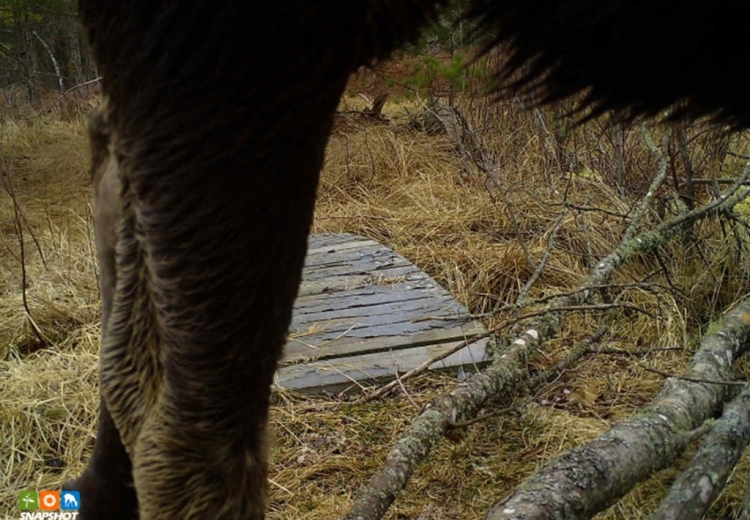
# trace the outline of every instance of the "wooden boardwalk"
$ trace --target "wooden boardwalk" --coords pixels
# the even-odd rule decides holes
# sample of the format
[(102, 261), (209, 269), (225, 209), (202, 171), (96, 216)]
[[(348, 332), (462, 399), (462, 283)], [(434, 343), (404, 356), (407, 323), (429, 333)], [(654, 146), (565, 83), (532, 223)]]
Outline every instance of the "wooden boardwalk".
[[(470, 319), (467, 310), (425, 273), (388, 248), (374, 241), (351, 234), (324, 234), (311, 236), (300, 293), (295, 304), (293, 320), (282, 366), (276, 376), (279, 386), (304, 392), (341, 391), (388, 380), (415, 367), (467, 339), (485, 331), (481, 324)], [(432, 365), (431, 369), (473, 370), (485, 363), (487, 339), (483, 339)]]

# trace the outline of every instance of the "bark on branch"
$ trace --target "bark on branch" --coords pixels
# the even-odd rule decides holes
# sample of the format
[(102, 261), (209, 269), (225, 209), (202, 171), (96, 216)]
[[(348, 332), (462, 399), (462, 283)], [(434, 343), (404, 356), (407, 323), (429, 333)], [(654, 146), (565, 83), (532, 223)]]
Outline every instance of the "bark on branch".
[[(571, 450), (549, 463), (526, 481), (511, 495), (494, 506), (487, 515), (487, 520), (576, 520), (589, 518), (613, 503), (627, 492), (638, 482), (672, 463), (693, 439), (693, 430), (709, 419), (732, 394), (731, 387), (725, 385), (693, 382), (678, 378), (669, 378), (652, 404), (643, 411), (620, 423), (592, 442)], [(743, 302), (728, 315), (720, 331), (706, 337), (687, 370), (688, 377), (711, 381), (728, 380), (732, 378), (732, 362), (747, 350), (750, 337), (750, 299)]]
[(687, 467), (673, 484), (656, 513), (652, 516), (652, 520), (701, 520), (724, 486), (732, 470), (750, 441), (750, 387), (744, 391), (729, 404)]

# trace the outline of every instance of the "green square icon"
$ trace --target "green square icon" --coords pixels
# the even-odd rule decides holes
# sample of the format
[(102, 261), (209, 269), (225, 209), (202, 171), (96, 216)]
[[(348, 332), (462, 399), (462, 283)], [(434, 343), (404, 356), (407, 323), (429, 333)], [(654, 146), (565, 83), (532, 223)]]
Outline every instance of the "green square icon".
[(21, 491), (19, 495), (19, 506), (20, 510), (30, 510), (34, 511), (38, 509), (38, 491)]

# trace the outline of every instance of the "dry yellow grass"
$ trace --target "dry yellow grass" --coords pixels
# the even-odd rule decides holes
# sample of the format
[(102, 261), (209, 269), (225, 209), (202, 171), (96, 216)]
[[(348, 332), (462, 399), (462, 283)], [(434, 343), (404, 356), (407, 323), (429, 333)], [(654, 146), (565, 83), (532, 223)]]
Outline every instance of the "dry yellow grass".
[[(498, 187), (486, 188), (486, 177), (461, 158), (449, 136), (419, 133), (398, 125), (353, 123), (332, 136), (321, 184), (314, 231), (361, 233), (390, 246), (435, 278), (476, 314), (488, 313), (514, 301), (534, 270), (524, 251), (536, 265), (544, 255), (552, 228), (563, 210), (563, 196), (577, 206), (598, 206), (623, 214), (633, 204), (632, 194), (648, 184), (656, 161), (643, 147), (636, 129), (624, 136), (628, 185), (622, 191), (612, 187), (616, 161), (602, 121), (570, 132), (560, 142), (548, 128), (555, 122), (554, 111), (525, 112), (512, 103), (492, 106), (478, 102), (465, 110), (497, 172)], [(22, 214), (29, 313), (48, 343), (41, 346), (22, 304), (20, 250), (14, 205), (6, 192), (0, 198), (0, 267), (4, 270), (0, 299), (0, 517), (17, 518), (17, 495), (23, 489), (55, 488), (82, 470), (93, 444), (97, 402), (98, 298), (95, 260), (92, 247), (85, 131), (80, 121), (62, 122), (52, 119), (4, 125), (2, 145), (3, 173), (12, 180)], [(475, 519), (548, 459), (605, 431), (612, 424), (648, 402), (662, 385), (659, 377), (643, 370), (640, 364), (679, 374), (702, 329), (748, 289), (746, 265), (737, 259), (737, 241), (723, 238), (716, 224), (704, 223), (693, 230), (700, 243), (674, 243), (656, 255), (642, 255), (617, 272), (615, 283), (652, 282), (668, 286), (659, 259), (669, 268), (670, 280), (685, 293), (631, 287), (622, 300), (648, 312), (623, 311), (602, 343), (606, 348), (637, 351), (639, 355), (602, 354), (588, 357), (533, 395), (519, 399), (513, 411), (471, 426), (455, 441), (443, 441), (414, 477), (386, 518), (416, 518), (425, 507), (432, 507), (432, 518)], [(342, 515), (394, 441), (419, 410), (403, 396), (363, 405), (280, 393), (272, 411), (274, 442), (271, 458), (271, 519), (326, 520)], [(570, 290), (581, 280), (590, 265), (613, 248), (627, 224), (621, 218), (594, 211), (569, 211), (562, 220), (548, 265), (528, 295), (532, 299)], [(533, 369), (547, 369), (595, 328), (602, 313), (572, 314), (560, 335), (529, 363)], [(599, 519), (645, 519), (675, 472), (668, 469), (636, 489)], [(430, 374), (406, 383), (411, 400), (420, 407), (455, 382), (449, 375)], [(741, 496), (744, 477), (739, 470), (710, 518), (726, 518), (732, 501)], [(712, 168), (707, 146), (694, 148), (695, 162)], [(487, 327), (497, 325), (512, 316), (506, 312), (484, 318)], [(583, 164), (576, 175), (567, 174), (571, 156)], [(386, 112), (396, 115), (403, 107), (389, 103)]]

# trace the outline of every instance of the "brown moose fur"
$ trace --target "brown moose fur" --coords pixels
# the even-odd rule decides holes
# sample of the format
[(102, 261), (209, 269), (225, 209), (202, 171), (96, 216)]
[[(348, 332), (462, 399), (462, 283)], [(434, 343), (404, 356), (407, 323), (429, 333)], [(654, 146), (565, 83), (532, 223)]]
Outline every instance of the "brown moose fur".
[[(319, 172), (335, 109), (350, 73), (362, 65), (388, 57), (396, 47), (413, 39), (448, 1), (390, 0), (240, 2), (236, 0), (80, 0), (80, 9), (103, 80), (106, 103), (93, 114), (91, 125), (97, 247), (101, 265), (103, 306), (100, 423), (93, 457), (85, 473), (68, 487), (83, 490), (81, 520), (142, 519), (262, 519), (266, 505), (266, 434), (270, 386), (282, 349), (300, 279)], [(504, 91), (521, 92), (540, 102), (586, 90), (589, 103), (599, 110), (615, 108), (632, 115), (651, 115), (675, 105), (679, 116), (710, 115), (735, 126), (750, 124), (750, 101), (742, 80), (750, 51), (744, 26), (750, 7), (746, 2), (697, 1), (473, 0), (472, 11), (492, 43), (508, 45), (508, 60), (500, 76)]]

